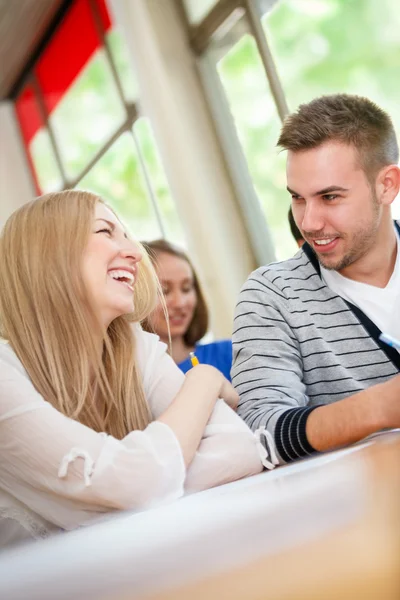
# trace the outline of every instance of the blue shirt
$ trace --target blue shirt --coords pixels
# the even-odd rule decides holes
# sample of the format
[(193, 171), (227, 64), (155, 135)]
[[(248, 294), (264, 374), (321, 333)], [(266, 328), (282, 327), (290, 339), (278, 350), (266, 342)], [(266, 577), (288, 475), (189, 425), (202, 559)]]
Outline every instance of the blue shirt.
[[(221, 340), (210, 343), (196, 345), (194, 352), (201, 364), (207, 364), (213, 366), (223, 373), (226, 378), (231, 382), (230, 372), (232, 361), (232, 344), (231, 340)], [(185, 374), (192, 366), (190, 361), (190, 357), (177, 365)]]

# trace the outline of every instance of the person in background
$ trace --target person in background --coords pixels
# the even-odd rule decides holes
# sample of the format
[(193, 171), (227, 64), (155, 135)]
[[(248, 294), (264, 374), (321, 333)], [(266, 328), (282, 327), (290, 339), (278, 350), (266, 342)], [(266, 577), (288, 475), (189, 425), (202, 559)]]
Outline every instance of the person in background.
[(285, 120), (278, 143), (287, 153), (287, 189), (292, 199), (293, 216), (306, 242), (294, 258), (262, 267), (252, 273), (241, 291), (237, 305), (233, 341), (235, 352), (231, 378), (241, 395), (238, 412), (255, 431), (260, 428), (270, 435), (263, 437), (265, 449), (275, 463), (283, 463), (307, 456), (317, 451), (326, 451), (351, 444), (381, 430), (400, 427), (400, 353), (383, 343), (380, 337), (381, 332), (400, 338), (400, 226), (392, 220), (391, 205), (400, 190), (399, 151), (393, 124), (388, 114), (367, 98), (342, 94), (320, 97), (302, 106)]
[(288, 219), (291, 232), (299, 248), (301, 248), (305, 241), (298, 227), (297, 226), (293, 216), (292, 208), (290, 206), (288, 214)]
[(185, 373), (191, 368), (190, 353), (194, 351), (200, 363), (215, 366), (229, 381), (232, 361), (232, 345), (231, 340), (221, 340), (203, 344), (199, 342), (208, 331), (208, 309), (199, 282), (197, 275), (190, 260), (185, 252), (163, 239), (143, 243), (153, 262), (160, 281), (168, 315), (168, 322), (161, 300), (153, 312), (143, 325), (145, 330), (156, 333), (164, 343), (168, 344), (170, 334), (171, 344), (171, 354), (178, 367)]
[(112, 210), (98, 197), (87, 192), (73, 190), (45, 195), (23, 206), (8, 219), (0, 238), (0, 466), (0, 547), (28, 538), (43, 538), (58, 530), (72, 530), (103, 514), (123, 510), (140, 510), (179, 498), (186, 492), (198, 491), (256, 473), (262, 470), (255, 437), (247, 426), (221, 398), (235, 408), (238, 396), (231, 385), (216, 368), (201, 364), (184, 376), (156, 336), (142, 331), (139, 324), (153, 309), (157, 300), (157, 279), (150, 260), (140, 245), (131, 239)]

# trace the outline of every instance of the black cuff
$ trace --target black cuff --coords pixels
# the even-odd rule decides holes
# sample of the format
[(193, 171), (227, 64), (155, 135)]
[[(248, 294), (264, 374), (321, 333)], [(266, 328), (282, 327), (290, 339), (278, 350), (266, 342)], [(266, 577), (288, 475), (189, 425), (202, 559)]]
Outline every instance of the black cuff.
[(313, 410), (319, 405), (313, 407), (293, 409), (288, 410), (280, 416), (277, 422), (275, 430), (275, 443), (279, 454), (285, 462), (290, 462), (317, 452), (311, 445), (308, 440), (306, 434), (306, 424), (308, 417)]

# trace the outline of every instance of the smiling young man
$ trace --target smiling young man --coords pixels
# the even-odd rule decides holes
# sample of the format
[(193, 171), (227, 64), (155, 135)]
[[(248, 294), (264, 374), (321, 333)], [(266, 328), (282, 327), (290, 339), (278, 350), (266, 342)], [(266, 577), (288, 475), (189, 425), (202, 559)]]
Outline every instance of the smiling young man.
[(391, 219), (391, 204), (399, 193), (400, 180), (398, 144), (390, 116), (366, 98), (341, 94), (322, 97), (304, 105), (286, 119), (278, 143), (287, 153), (287, 188), (292, 198), (293, 217), (306, 242), (294, 258), (260, 268), (251, 275), (242, 290), (237, 305), (233, 337), (234, 359), (232, 371), (232, 381), (240, 394), (239, 413), (253, 430), (260, 430), (269, 461), (274, 464), (288, 462), (319, 451), (325, 451), (353, 443), (381, 429), (400, 427), (400, 354), (378, 340), (382, 331), (400, 338), (400, 226)]

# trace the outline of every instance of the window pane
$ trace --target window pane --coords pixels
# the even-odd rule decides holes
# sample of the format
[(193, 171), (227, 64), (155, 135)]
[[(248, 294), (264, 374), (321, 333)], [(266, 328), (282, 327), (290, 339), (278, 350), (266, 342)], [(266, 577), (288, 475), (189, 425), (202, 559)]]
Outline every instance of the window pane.
[(107, 42), (119, 77), (123, 91), (125, 100), (132, 103), (138, 98), (138, 92), (137, 83), (134, 77), (132, 65), (129, 60), (126, 44), (121, 34), (117, 29), (112, 29), (106, 36)]
[(95, 154), (124, 121), (125, 111), (116, 89), (110, 68), (105, 57), (104, 50), (99, 50), (83, 70), (59, 103), (51, 116), (50, 121), (59, 145), (61, 155), (67, 176), (72, 179), (79, 175)]
[(41, 192), (45, 193), (62, 189), (63, 185), (62, 178), (58, 168), (48, 132), (46, 129), (40, 129), (35, 135), (29, 145), (29, 151), (35, 171), (36, 176)]
[(96, 193), (112, 206), (131, 231), (133, 236), (139, 239), (149, 239), (160, 237), (161, 233), (151, 204), (148, 196), (139, 160), (131, 133), (124, 133), (93, 167), (77, 186), (80, 189), (85, 189)]
[(183, 0), (184, 5), (188, 20), (190, 24), (195, 25), (201, 22), (214, 6), (217, 4), (218, 0)]
[[(62, 20), (42, 52), (34, 70), (44, 97), (44, 102), (48, 115), (52, 112), (59, 102), (97, 50), (102, 46), (102, 41), (95, 24), (91, 7), (93, 0), (75, 0), (70, 2), (70, 6), (66, 11)], [(102, 11), (103, 26), (108, 27), (106, 20), (107, 15)], [(104, 0), (98, 2), (99, 8), (104, 4)], [(41, 4), (40, 0), (35, 4)]]
[(153, 132), (149, 120), (145, 118), (141, 118), (135, 124), (133, 129), (137, 140), (139, 144), (146, 168), (156, 199), (164, 228), (166, 232), (166, 237), (172, 241), (181, 245), (185, 243), (185, 239), (180, 220), (175, 206), (158, 151), (156, 146)]
[(295, 254), (296, 246), (289, 230), (287, 215), (290, 202), (289, 196), (286, 191), (285, 162), (284, 156), (278, 152), (276, 145), (281, 124), (269, 89), (260, 57), (253, 37), (246, 33), (218, 63), (218, 72), (224, 87), (253, 182), (258, 196), (264, 209), (268, 224), (272, 232), (276, 253), (279, 260)]
[[(369, 97), (390, 113), (398, 134), (400, 131), (400, 105), (398, 101), (398, 76), (400, 60), (400, 12), (397, 5), (390, 0), (353, 0), (346, 2), (335, 0), (280, 0), (273, 10), (263, 18), (263, 24), (271, 46), (291, 109), (320, 95), (340, 92), (353, 93)], [(400, 197), (393, 203), (393, 215), (400, 219)]]
[(397, 4), (391, 0), (353, 0), (349, 1), (329, 0), (281, 0), (270, 13), (263, 18), (263, 24), (271, 46), (291, 109), (295, 109), (298, 104), (324, 94), (343, 92), (364, 95), (375, 101), (390, 113), (398, 130), (400, 130), (400, 105), (398, 101), (398, 79), (400, 59), (400, 12)]

